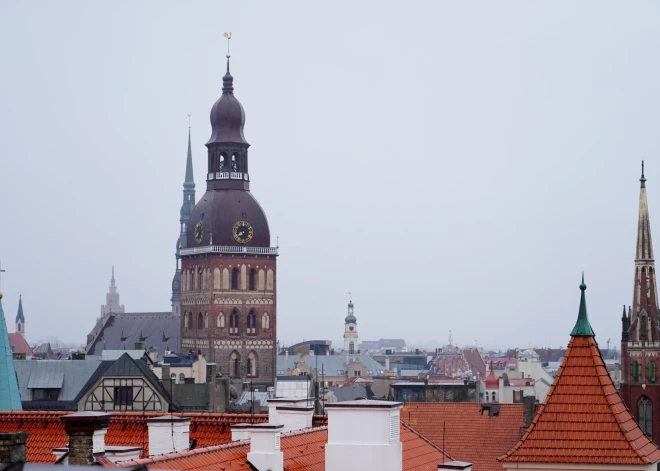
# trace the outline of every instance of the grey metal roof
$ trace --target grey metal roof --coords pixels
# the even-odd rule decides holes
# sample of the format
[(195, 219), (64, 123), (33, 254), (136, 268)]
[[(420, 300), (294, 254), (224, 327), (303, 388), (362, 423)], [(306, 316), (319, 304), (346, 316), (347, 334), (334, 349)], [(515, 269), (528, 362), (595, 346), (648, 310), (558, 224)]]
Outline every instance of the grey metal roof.
[[(88, 379), (96, 370), (101, 362), (98, 358), (81, 360), (14, 360), (14, 364), (17, 374), (22, 401), (30, 401), (32, 397), (31, 388), (39, 388), (38, 384), (54, 384), (61, 377), (61, 387), (58, 402), (65, 401), (72, 401)], [(48, 388), (52, 386), (42, 386)]]
[[(347, 356), (343, 354), (337, 355), (304, 355), (305, 362), (312, 370), (317, 368), (317, 372), (320, 376), (322, 370), (330, 376), (344, 375), (350, 363), (354, 362), (357, 358), (373, 375), (383, 374), (381, 372), (385, 370), (384, 366), (377, 362), (371, 357), (367, 355), (348, 355), (349, 360), (349, 364), (346, 363)], [(284, 355), (277, 355), (277, 372), (283, 372), (279, 376), (286, 375), (288, 369), (294, 370), (299, 360), (299, 355), (289, 355), (288, 358)], [(342, 370), (344, 373), (338, 373)]]
[(134, 348), (135, 343), (143, 343), (146, 350), (153, 348), (157, 350), (159, 357), (163, 357), (166, 350), (177, 351), (180, 339), (180, 316), (168, 312), (160, 313), (137, 313), (111, 314), (101, 331), (94, 341), (88, 348), (87, 353), (91, 355), (100, 355), (103, 350), (124, 350)]
[(352, 401), (358, 398), (364, 398), (369, 399), (374, 396), (373, 392), (365, 386), (351, 385), (352, 386), (330, 388), (332, 389), (328, 390), (334, 395), (338, 402)]
[(131, 358), (136, 359), (140, 359), (146, 354), (144, 350), (106, 350), (101, 351), (101, 360), (116, 360), (120, 358), (124, 353), (128, 354)]
[(243, 405), (248, 403), (254, 399), (254, 402), (258, 402), (262, 407), (267, 407), (268, 403), (268, 399), (270, 398), (270, 393), (266, 391), (258, 391), (250, 392), (249, 389), (243, 391), (240, 396), (235, 402), (238, 405)]
[(42, 375), (33, 375), (29, 378), (27, 387), (30, 389), (61, 389), (63, 384), (64, 373), (60, 371), (49, 370)]

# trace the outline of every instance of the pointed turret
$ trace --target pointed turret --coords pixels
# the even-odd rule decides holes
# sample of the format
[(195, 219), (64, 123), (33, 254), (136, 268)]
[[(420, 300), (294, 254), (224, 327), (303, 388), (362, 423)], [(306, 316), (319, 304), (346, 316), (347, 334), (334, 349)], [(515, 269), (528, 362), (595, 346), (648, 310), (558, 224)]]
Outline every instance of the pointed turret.
[(2, 293), (0, 293), (0, 410), (7, 411), (22, 411), (22, 406), (17, 377), (14, 365), (12, 352), (9, 340), (4, 313), (2, 306)]
[(653, 261), (654, 258), (653, 253), (649, 214), (645, 182), (647, 181), (644, 175), (644, 163), (642, 160), (642, 172), (640, 180), (640, 193), (639, 204), (638, 227), (636, 254), (636, 261)]
[(16, 326), (16, 332), (21, 334), (25, 338), (25, 320), (23, 312), (22, 301), (22, 295), (19, 295), (19, 302), (18, 309), (15, 322)]
[(184, 184), (184, 188), (190, 188), (194, 189), (195, 187), (193, 172), (193, 166), (191, 146), (191, 131), (189, 126), (188, 146), (187, 153), (186, 170)]
[(595, 335), (588, 319), (586, 305), (585, 292), (587, 287), (584, 281), (584, 275), (583, 273), (581, 285), (580, 283), (581, 296), (577, 321), (571, 333), (571, 336), (578, 337), (592, 337)]
[(624, 306), (623, 304), (622, 325), (622, 342), (624, 342), (628, 340), (628, 332), (630, 325), (630, 319), (627, 313), (625, 304)]

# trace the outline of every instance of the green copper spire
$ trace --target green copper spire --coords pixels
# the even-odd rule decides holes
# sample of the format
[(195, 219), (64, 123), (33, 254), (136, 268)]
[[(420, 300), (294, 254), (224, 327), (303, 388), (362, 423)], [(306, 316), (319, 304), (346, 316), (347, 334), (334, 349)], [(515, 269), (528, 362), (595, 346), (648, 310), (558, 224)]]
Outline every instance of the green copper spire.
[(0, 410), (9, 411), (21, 411), (22, 407), (16, 372), (14, 366), (12, 353), (8, 335), (4, 313), (1, 300), (3, 295), (0, 292)]
[(585, 292), (587, 287), (584, 282), (584, 273), (582, 276), (582, 281), (580, 285), (581, 294), (579, 310), (578, 317), (577, 321), (571, 333), (571, 336), (584, 337), (591, 337), (595, 336), (595, 335), (591, 326), (588, 319), (587, 312), (585, 296)]

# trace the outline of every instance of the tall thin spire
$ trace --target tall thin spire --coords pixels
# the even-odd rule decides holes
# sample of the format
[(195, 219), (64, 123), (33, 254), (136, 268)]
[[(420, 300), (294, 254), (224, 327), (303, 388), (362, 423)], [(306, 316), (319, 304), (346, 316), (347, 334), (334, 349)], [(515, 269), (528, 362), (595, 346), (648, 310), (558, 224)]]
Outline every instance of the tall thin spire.
[(111, 284), (112, 285), (116, 284), (115, 283), (115, 277), (114, 270), (114, 266), (112, 266)]
[(22, 303), (22, 295), (19, 295), (19, 302), (17, 314), (16, 318), (16, 322), (23, 321), (21, 322), (25, 322)]
[(14, 365), (12, 352), (10, 344), (1, 300), (2, 298), (2, 293), (0, 293), (0, 410), (7, 411), (21, 411), (22, 407), (21, 398), (18, 385), (17, 377)]
[(652, 261), (654, 259), (650, 225), (650, 221), (647, 198), (644, 171), (644, 164), (642, 160), (642, 174), (640, 180), (640, 193), (639, 204), (638, 227), (636, 254), (636, 260), (648, 260)]
[(189, 124), (189, 129), (188, 144), (187, 153), (186, 168), (184, 184), (184, 189), (190, 188), (194, 189), (195, 185), (194, 181), (193, 168), (192, 154), (191, 147), (191, 130)]
[(584, 274), (582, 274), (582, 281), (580, 285), (581, 296), (577, 321), (571, 333), (571, 336), (582, 337), (591, 337), (595, 336), (592, 328), (588, 320), (586, 304), (585, 293), (587, 287), (584, 281)]

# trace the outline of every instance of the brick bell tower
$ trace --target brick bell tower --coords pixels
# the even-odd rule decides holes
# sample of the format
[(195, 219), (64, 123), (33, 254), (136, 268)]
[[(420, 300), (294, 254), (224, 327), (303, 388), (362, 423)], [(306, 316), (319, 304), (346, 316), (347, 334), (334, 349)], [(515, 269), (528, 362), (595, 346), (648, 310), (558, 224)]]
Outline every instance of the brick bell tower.
[(660, 443), (660, 388), (658, 382), (658, 369), (660, 365), (660, 331), (658, 321), (658, 306), (654, 260), (644, 172), (644, 164), (642, 161), (638, 224), (633, 293), (633, 303), (627, 313), (624, 305), (622, 320), (622, 343), (621, 348), (622, 382), (620, 388), (622, 398), (644, 432), (656, 443)]
[(200, 352), (211, 362), (216, 362), (219, 373), (230, 376), (235, 384), (250, 380), (254, 386), (274, 384), (276, 372), (276, 262), (279, 248), (271, 246), (269, 227), (265, 213), (250, 191), (248, 144), (244, 136), (245, 111), (234, 95), (233, 78), (229, 71), (229, 54), (227, 54), (227, 71), (223, 78), (222, 94), (212, 107), (210, 115), (212, 134), (206, 145), (208, 150), (207, 190), (196, 204), (186, 227), (185, 244), (180, 250), (181, 264), (181, 352)]

